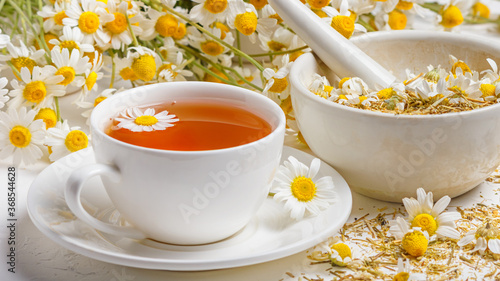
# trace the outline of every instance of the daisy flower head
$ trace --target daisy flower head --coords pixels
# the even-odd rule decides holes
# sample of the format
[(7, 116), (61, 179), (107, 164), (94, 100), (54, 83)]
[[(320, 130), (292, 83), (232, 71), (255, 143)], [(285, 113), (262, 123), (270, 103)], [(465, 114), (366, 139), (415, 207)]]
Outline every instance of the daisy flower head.
[(306, 4), (312, 9), (317, 10), (319, 10), (325, 7), (330, 4), (331, 0), (306, 0)]
[(285, 62), (282, 67), (277, 70), (271, 68), (267, 68), (263, 70), (263, 75), (266, 80), (266, 84), (262, 93), (266, 96), (270, 98), (279, 104), (289, 96), (290, 87), (288, 80), (288, 76), (292, 63), (288, 62), (288, 55), (286, 55), (282, 58), (286, 61)]
[(473, 77), (468, 73), (465, 74), (459, 73), (455, 75), (449, 75), (447, 83), (448, 87), (452, 93), (448, 98), (450, 103), (459, 103), (466, 102), (465, 98), (469, 97), (475, 99), (481, 98), (482, 94), (480, 87), (481, 87), (481, 83), (477, 81), (473, 81), (477, 79)]
[(162, 59), (171, 62), (173, 62), (177, 60), (178, 53), (182, 52), (180, 48), (177, 47), (175, 42), (173, 38), (169, 37), (165, 37), (164, 40), (163, 46), (159, 47), (159, 52), (162, 57)]
[(103, 46), (110, 41), (108, 37), (103, 30), (103, 26), (114, 20), (114, 16), (105, 10), (105, 4), (102, 2), (94, 0), (81, 0), (77, 1), (72, 1), (70, 6), (66, 11), (67, 17), (63, 19), (63, 23), (65, 26), (76, 27), (80, 29), (84, 37), (82, 42), (93, 45), (95, 43), (100, 46)]
[(0, 55), (0, 61), (7, 62), (10, 62), (19, 72), (24, 66), (31, 72), (35, 66), (40, 66), (40, 59), (44, 56), (45, 52), (43, 49), (35, 50), (34, 47), (26, 47), (23, 41), (19, 41), (19, 46), (17, 47), (11, 43), (7, 43), (6, 47), (9, 55)]
[(61, 31), (64, 25), (62, 20), (67, 17), (65, 11), (68, 7), (69, 2), (55, 2), (54, 5), (47, 5), (43, 6), (41, 11), (38, 11), (38, 15), (44, 19), (43, 23), (43, 27), (45, 32), (57, 32)]
[(165, 62), (157, 69), (159, 83), (160, 82), (182, 81), (186, 81), (186, 77), (189, 77), (193, 75), (193, 73), (185, 68), (187, 61), (183, 58), (183, 54), (179, 51), (177, 54), (177, 59), (173, 62)]
[(214, 22), (217, 21), (224, 23), (226, 22), (226, 19), (229, 14), (229, 0), (193, 0), (193, 2), (199, 3), (193, 7), (190, 12), (191, 18), (204, 26), (208, 26)]
[(135, 81), (139, 79), (132, 68), (131, 68), (133, 60), (129, 57), (124, 57), (126, 58), (113, 58), (113, 61), (116, 65), (116, 70), (121, 79), (126, 80)]
[(488, 222), (477, 229), (473, 229), (466, 234), (462, 239), (458, 241), (457, 246), (463, 247), (473, 242), (475, 243), (475, 247), (472, 250), (472, 252), (479, 251), (482, 255), (486, 250), (490, 250), (493, 254), (500, 254), (500, 229), (499, 229)]
[(330, 95), (331, 91), (332, 92), (333, 88), (325, 76), (322, 76), (314, 72), (313, 76), (313, 80), (310, 86), (309, 85), (309, 90), (316, 95), (326, 99), (331, 96)]
[(328, 240), (322, 243), (317, 246), (318, 250), (312, 252), (310, 258), (317, 261), (329, 261), (333, 265), (344, 267), (353, 260), (353, 251), (349, 245), (341, 241), (339, 237), (330, 237)]
[(16, 108), (23, 106), (35, 106), (35, 108), (42, 108), (52, 104), (54, 97), (59, 97), (65, 95), (65, 86), (58, 84), (64, 80), (63, 75), (55, 75), (56, 71), (55, 67), (49, 65), (42, 67), (34, 66), (32, 73), (25, 66), (21, 70), (21, 84), (19, 84), (18, 80), (11, 80), (12, 89), (9, 94), (12, 98), (9, 102), (9, 106)]
[(171, 38), (176, 35), (180, 26), (179, 25), (180, 23), (178, 18), (172, 14), (162, 11), (158, 11), (154, 9), (149, 9), (147, 13), (148, 19), (143, 27), (144, 32), (138, 36), (143, 40), (151, 40), (159, 35), (165, 38)]
[(131, 27), (134, 34), (139, 34), (142, 32), (142, 28), (138, 24), (142, 18), (139, 14), (131, 17), (128, 14), (128, 4), (125, 0), (117, 5), (114, 1), (107, 1), (107, 10), (110, 14), (114, 16), (113, 20), (106, 23), (103, 27), (104, 36), (102, 37), (104, 43), (106, 44), (102, 46), (105, 51), (110, 45), (112, 49), (119, 49), (123, 50), (124, 47), (130, 45), (132, 42), (132, 36), (128, 28), (127, 17)]
[(76, 49), (86, 53), (94, 52), (94, 47), (92, 44), (84, 43), (83, 44), (84, 36), (81, 31), (78, 27), (71, 28), (70, 26), (64, 26), (62, 30), (62, 35), (57, 39), (50, 39), (49, 43), (60, 47), (60, 49), (67, 49), (70, 51)]
[(413, 198), (404, 198), (403, 203), (408, 214), (408, 221), (411, 227), (420, 227), (422, 231), (426, 231), (431, 236), (437, 235), (437, 238), (446, 237), (453, 239), (460, 239), (460, 234), (456, 229), (455, 221), (461, 218), (460, 214), (457, 212), (449, 212), (445, 210), (451, 200), (449, 196), (444, 196), (434, 204), (432, 192), (426, 193), (422, 187), (417, 190), (417, 199)]
[(348, 95), (359, 95), (357, 96), (366, 95), (368, 92), (368, 86), (361, 78), (357, 77), (345, 77), (340, 80), (338, 84), (338, 88), (341, 89), (343, 94)]
[(72, 85), (77, 87), (81, 87), (85, 83), (85, 79), (82, 75), (85, 71), (91, 67), (91, 65), (88, 61), (88, 57), (82, 57), (82, 55), (78, 49), (74, 49), (70, 52), (67, 48), (61, 50), (59, 46), (57, 46), (52, 49), (51, 54), (52, 59), (54, 64), (57, 69), (54, 75), (62, 75), (64, 78), (64, 80), (58, 83), (65, 86)]
[(57, 115), (55, 111), (51, 108), (41, 108), (38, 112), (34, 118), (35, 120), (39, 119), (44, 121), (45, 125), (45, 128), (48, 129), (56, 126), (57, 122)]
[(71, 153), (88, 147), (89, 141), (88, 135), (81, 131), (79, 127), (72, 127), (70, 128), (67, 120), (61, 121), (63, 122), (58, 122), (56, 126), (47, 130), (47, 135), (43, 143), (52, 149), (50, 149), (51, 152), (49, 158), (51, 161), (55, 161)]
[(165, 110), (159, 113), (155, 114), (155, 110), (152, 108), (148, 108), (143, 111), (136, 107), (132, 108), (128, 108), (118, 116), (114, 119), (119, 122), (116, 126), (117, 129), (122, 128), (128, 129), (133, 132), (148, 132), (156, 130), (165, 130), (166, 128), (174, 126), (173, 122), (174, 123), (180, 120), (174, 115)]
[(419, 86), (416, 87), (416, 91), (415, 92), (419, 95), (421, 99), (425, 101), (428, 100), (432, 100), (436, 99), (436, 100), (445, 96), (449, 96), (452, 92), (448, 90), (445, 78), (440, 78), (437, 82), (437, 83), (432, 82), (425, 79), (422, 80)]
[(406, 14), (402, 11), (398, 9), (394, 9), (393, 11), (387, 12), (380, 10), (378, 12), (375, 16), (375, 24), (378, 30), (402, 30), (407, 28), (408, 24), (408, 18)]
[(300, 220), (307, 214), (317, 215), (323, 210), (327, 208), (332, 204), (336, 202), (337, 198), (332, 178), (329, 176), (318, 178), (316, 177), (320, 169), (321, 161), (317, 158), (313, 159), (309, 168), (291, 155), (279, 168), (273, 185), (270, 192), (275, 193), (274, 200), (284, 203), (285, 208), (290, 214), (293, 219)]
[(411, 268), (410, 263), (407, 259), (404, 262), (402, 258), (398, 258), (397, 269), (397, 271), (393, 278), (393, 281), (401, 281), (422, 280), (427, 280), (426, 275), (424, 274), (415, 273), (411, 273)]
[(334, 8), (330, 6), (323, 8), (323, 11), (328, 15), (321, 20), (323, 20), (343, 36), (348, 39), (352, 36), (354, 32), (366, 32), (366, 28), (359, 24), (355, 24), (355, 18), (351, 17), (351, 13), (349, 10), (349, 4), (347, 0), (343, 0), (340, 5), (340, 10), (338, 11)]
[[(271, 5), (267, 4), (262, 8), (261, 13), (261, 17), (263, 18), (267, 18), (276, 19), (276, 24), (280, 24), (284, 21), (272, 7)], [(255, 6), (257, 10), (261, 10), (258, 7), (254, 5)], [(251, 4), (251, 1), (250, 2)]]
[(7, 95), (9, 91), (8, 89), (5, 89), (6, 84), (7, 86), (8, 80), (8, 79), (4, 77), (1, 77), (0, 80), (0, 109), (4, 107), (7, 101), (9, 100), (9, 96)]
[(95, 51), (94, 58), (92, 62), (91, 63), (91, 67), (90, 67), (86, 69), (84, 74), (85, 80), (82, 93), (84, 95), (93, 90), (97, 91), (98, 89), (98, 85), (96, 82), (103, 78), (104, 76), (103, 72), (100, 71), (102, 68), (104, 64), (104, 56), (97, 51)]
[(490, 9), (487, 5), (483, 3), (478, 0), (475, 0), (474, 3), (471, 8), (472, 10), (471, 12), (474, 17), (480, 17), (488, 19), (490, 16)]
[(41, 158), (43, 154), (42, 150), (43, 146), (43, 141), (45, 137), (45, 123), (41, 120), (33, 120), (36, 114), (35, 110), (27, 111), (26, 107), (23, 107), (18, 110), (11, 107), (5, 112), (0, 112), (0, 158), (4, 159), (13, 154), (13, 161), (14, 165), (19, 166), (22, 162), (26, 165), (34, 164), (37, 160)]
[(139, 46), (137, 47), (132, 47), (128, 49), (127, 58), (131, 60), (131, 69), (137, 78), (145, 82), (149, 82), (154, 78), (156, 74), (157, 66), (161, 64), (161, 60), (157, 54), (152, 50), (145, 47)]
[(437, 17), (437, 21), (440, 25), (440, 26), (446, 30), (453, 30), (464, 22), (464, 17), (470, 10), (472, 6), (472, 0), (451, 0), (448, 4), (444, 5), (441, 10), (439, 15)]
[(267, 52), (271, 51), (272, 52), (277, 52), (286, 50), (290, 47), (295, 34), (286, 28), (282, 27), (278, 27), (272, 34), (269, 38), (262, 34), (259, 34), (260, 45), (263, 50)]
[(235, 28), (237, 30), (242, 34), (248, 37), (252, 43), (256, 43), (256, 37), (255, 33), (261, 34), (268, 37), (272, 35), (272, 29), (277, 25), (277, 20), (272, 18), (259, 18), (256, 10), (254, 6), (246, 3), (241, 0), (235, 0), (230, 2), (230, 11), (228, 17), (228, 24), (231, 28)]
[(410, 224), (406, 220), (401, 217), (398, 217), (394, 220), (389, 221), (390, 226), (389, 233), (397, 239), (402, 241), (401, 246), (406, 252), (412, 256), (417, 257), (424, 255), (427, 249), (430, 240), (428, 232), (419, 227), (410, 227)]
[[(234, 55), (230, 50), (230, 49), (220, 43), (207, 35), (200, 32), (194, 27), (190, 26), (189, 31), (188, 39), (190, 45), (200, 50), (202, 55), (214, 62), (222, 64), (224, 66), (229, 67), (232, 63), (231, 59)], [(234, 41), (234, 38), (230, 32), (226, 33), (225, 37), (222, 40), (222, 31), (218, 28), (208, 28), (208, 31), (218, 38), (219, 38), (227, 44), (232, 45)]]
[(104, 100), (109, 97), (116, 93), (120, 92), (124, 90), (124, 88), (116, 89), (112, 88), (108, 88), (104, 90), (97, 96), (91, 102), (82, 100), (83, 101), (76, 101), (75, 104), (80, 108), (87, 109), (80, 114), (87, 119), (86, 124), (90, 126), (90, 122), (89, 118), (92, 112), (97, 105)]

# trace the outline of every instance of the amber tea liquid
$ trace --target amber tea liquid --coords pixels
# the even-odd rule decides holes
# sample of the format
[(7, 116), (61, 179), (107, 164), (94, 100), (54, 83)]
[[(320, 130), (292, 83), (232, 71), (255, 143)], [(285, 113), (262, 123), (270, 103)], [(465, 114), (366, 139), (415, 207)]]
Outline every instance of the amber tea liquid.
[(270, 124), (258, 116), (243, 108), (233, 104), (209, 100), (178, 100), (140, 108), (142, 112), (147, 108), (155, 108), (155, 114), (165, 110), (171, 114), (175, 114), (179, 120), (173, 127), (168, 127), (164, 130), (148, 132), (133, 132), (125, 128), (116, 129), (113, 123), (105, 132), (110, 136), (124, 142), (135, 145), (151, 148), (168, 150), (189, 151), (210, 150), (227, 148), (249, 143), (264, 137), (271, 133), (272, 129)]

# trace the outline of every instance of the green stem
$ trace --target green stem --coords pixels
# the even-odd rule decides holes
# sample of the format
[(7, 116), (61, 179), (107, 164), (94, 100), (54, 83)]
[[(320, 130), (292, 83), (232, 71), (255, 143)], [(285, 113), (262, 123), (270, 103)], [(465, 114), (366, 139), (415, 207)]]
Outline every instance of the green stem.
[(427, 2), (429, 3), (425, 3), (421, 4), (421, 6), (434, 12), (439, 13), (442, 7), (443, 6), (437, 3), (433, 3)]
[(56, 109), (56, 116), (57, 120), (62, 122), (62, 118), (61, 117), (59, 103), (57, 95), (55, 98), (54, 96), (54, 100)]
[(9, 61), (7, 61), (7, 63), (10, 67), (15, 75), (20, 79), (21, 79), (21, 75), (20, 73), (14, 65)]
[[(237, 48), (240, 49), (241, 49), (240, 34), (241, 33), (237, 30), (235, 30), (237, 43)], [(243, 67), (243, 64), (242, 57), (238, 56), (238, 62), (240, 67)]]
[(135, 46), (133, 47), (138, 47), (139, 45), (139, 44), (136, 37), (134, 33), (131, 25), (130, 22), (128, 15), (125, 15), (126, 18), (129, 31), (130, 31), (133, 42), (131, 43)]
[(296, 52), (303, 50), (310, 47), (306, 46), (302, 46), (304, 47), (301, 47), (289, 50), (273, 52), (263, 53), (259, 54), (255, 54), (249, 55), (253, 57), (258, 57), (267, 56), (272, 55), (270, 56), (279, 55), (288, 54)]
[(5, 4), (6, 0), (1, 0), (0, 3), (0, 12), (1, 12)]
[(372, 32), (376, 31), (371, 25), (363, 20), (364, 19), (358, 18), (357, 22), (363, 26), (364, 27), (365, 27), (368, 32)]
[(228, 48), (232, 51), (237, 55), (246, 59), (261, 71), (263, 71), (264, 67), (259, 63), (251, 57), (237, 48), (227, 43), (214, 35), (204, 28), (198, 24), (192, 21), (188, 18), (169, 7), (165, 5), (162, 4), (162, 7), (171, 13), (177, 16), (192, 25), (200, 31), (218, 42), (222, 45)]
[(32, 18), (32, 11), (31, 4), (31, 0), (27, 0), (26, 2), (27, 8), (26, 6), (27, 13), (29, 18)]

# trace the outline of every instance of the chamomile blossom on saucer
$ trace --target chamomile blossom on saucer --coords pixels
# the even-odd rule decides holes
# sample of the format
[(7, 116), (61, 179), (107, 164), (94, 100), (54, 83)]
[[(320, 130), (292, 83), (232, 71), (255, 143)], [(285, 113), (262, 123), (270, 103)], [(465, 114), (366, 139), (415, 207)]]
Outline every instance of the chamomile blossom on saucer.
[(165, 110), (159, 113), (155, 114), (155, 109), (151, 108), (148, 108), (143, 111), (137, 107), (132, 107), (134, 108), (129, 108), (124, 111), (120, 113), (119, 117), (116, 117), (115, 120), (120, 122), (115, 126), (118, 128), (123, 128), (128, 129), (133, 132), (141, 132), (143, 131), (148, 132), (156, 130), (164, 130), (168, 127), (172, 127), (179, 119), (173, 114), (169, 115), (169, 112)]
[(47, 136), (45, 139), (44, 144), (51, 148), (50, 150), (51, 152), (49, 158), (51, 161), (55, 161), (71, 153), (88, 147), (89, 139), (87, 135), (77, 127), (72, 127), (70, 128), (67, 120), (57, 123), (56, 126), (47, 130)]
[(309, 167), (302, 163), (291, 155), (279, 168), (277, 173), (271, 190), (274, 194), (274, 200), (284, 203), (285, 209), (290, 212), (291, 217), (297, 220), (301, 219), (307, 214), (317, 215), (321, 211), (327, 208), (337, 200), (337, 195), (334, 189), (333, 179), (329, 176), (316, 178), (318, 172), (320, 168), (321, 162), (318, 158), (314, 159)]
[(4, 159), (12, 155), (13, 157), (13, 164), (17, 166), (23, 163), (27, 165), (34, 164), (37, 160), (41, 158), (43, 154), (42, 149), (45, 136), (45, 124), (43, 120), (39, 119), (35, 120), (34, 118), (37, 113), (35, 110), (31, 110), (27, 111), (26, 106), (19, 109), (9, 107), (7, 112), (0, 112), (0, 159)]
[(476, 229), (470, 230), (462, 239), (458, 241), (457, 246), (463, 247), (473, 242), (475, 243), (475, 247), (473, 248), (472, 252), (479, 251), (482, 255), (486, 250), (490, 250), (493, 254), (500, 254), (500, 229), (494, 226), (489, 222), (484, 225)]
[(413, 227), (420, 227), (422, 231), (426, 231), (432, 238), (435, 234), (437, 238), (446, 237), (453, 239), (460, 239), (460, 234), (456, 228), (455, 221), (461, 218), (461, 215), (457, 212), (449, 212), (445, 210), (451, 200), (449, 196), (444, 196), (434, 204), (432, 192), (426, 193), (422, 187), (417, 190), (417, 199), (413, 198), (404, 198), (403, 203), (408, 214), (407, 223)]

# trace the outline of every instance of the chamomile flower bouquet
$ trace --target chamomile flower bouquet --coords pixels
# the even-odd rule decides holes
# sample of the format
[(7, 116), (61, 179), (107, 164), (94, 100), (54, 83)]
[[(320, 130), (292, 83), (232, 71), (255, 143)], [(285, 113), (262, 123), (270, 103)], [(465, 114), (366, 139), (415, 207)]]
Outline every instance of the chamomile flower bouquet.
[[(280, 104), (289, 118), (291, 131), (294, 127), (293, 112), (289, 96), (288, 75), (291, 64), (300, 55), (311, 50), (282, 20), (266, 0), (87, 0), (0, 0), (0, 126), (0, 159), (12, 157), (14, 165), (30, 165), (47, 157), (52, 161), (89, 146), (88, 128), (71, 127), (72, 120), (61, 114), (60, 98), (72, 99), (71, 107), (84, 109), (82, 116), (87, 117), (99, 102), (127, 88), (153, 83), (192, 80), (231, 84), (260, 92)], [(468, 0), (450, 0), (445, 3), (430, 3), (423, 0), (300, 0), (346, 38), (365, 32), (411, 28), (415, 17), (430, 19), (437, 29), (453, 30), (468, 22), (497, 22), (490, 18), (488, 7), (480, 2)], [(249, 44), (261, 49), (255, 52), (244, 51)], [(300, 139), (300, 134), (291, 132)]]

